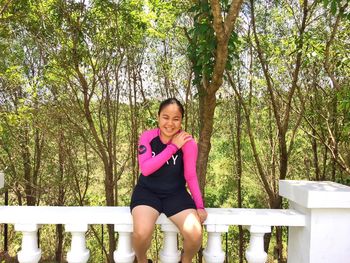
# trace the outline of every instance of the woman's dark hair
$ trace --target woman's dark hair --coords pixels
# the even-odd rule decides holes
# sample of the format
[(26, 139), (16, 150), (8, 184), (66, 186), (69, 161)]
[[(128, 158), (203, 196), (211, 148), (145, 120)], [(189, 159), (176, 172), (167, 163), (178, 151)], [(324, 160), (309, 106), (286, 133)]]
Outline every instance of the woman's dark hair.
[(175, 98), (169, 98), (161, 102), (159, 108), (158, 112), (158, 116), (159, 116), (162, 110), (167, 106), (171, 104), (176, 104), (179, 108), (180, 112), (183, 118), (184, 116), (184, 108), (182, 104)]

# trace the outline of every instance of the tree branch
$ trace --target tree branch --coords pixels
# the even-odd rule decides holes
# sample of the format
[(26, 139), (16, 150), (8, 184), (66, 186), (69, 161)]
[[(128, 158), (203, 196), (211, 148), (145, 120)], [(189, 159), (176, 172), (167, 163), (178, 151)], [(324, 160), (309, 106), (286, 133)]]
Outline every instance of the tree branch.
[(229, 36), (231, 34), (234, 28), (234, 26), (240, 10), (240, 8), (243, 2), (243, 0), (233, 0), (231, 3), (229, 11), (224, 22), (225, 32), (228, 32)]

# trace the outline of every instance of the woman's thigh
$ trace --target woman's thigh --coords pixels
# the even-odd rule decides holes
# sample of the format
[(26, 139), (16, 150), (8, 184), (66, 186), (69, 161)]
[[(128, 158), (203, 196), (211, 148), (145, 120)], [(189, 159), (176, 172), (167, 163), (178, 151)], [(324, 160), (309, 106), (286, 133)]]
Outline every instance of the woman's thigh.
[(152, 235), (153, 231), (154, 230), (156, 221), (159, 216), (159, 212), (155, 209), (152, 207), (145, 205), (138, 205), (132, 209), (133, 224), (134, 232), (135, 233), (142, 236), (147, 237), (151, 235)]

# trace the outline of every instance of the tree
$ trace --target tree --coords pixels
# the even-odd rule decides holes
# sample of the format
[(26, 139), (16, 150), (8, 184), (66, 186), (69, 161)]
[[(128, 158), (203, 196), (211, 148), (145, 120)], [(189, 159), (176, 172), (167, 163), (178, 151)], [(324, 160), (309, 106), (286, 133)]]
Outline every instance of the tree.
[(214, 0), (209, 3), (206, 1), (198, 1), (191, 10), (195, 11), (194, 22), (194, 28), (189, 31), (189, 54), (195, 76), (194, 82), (197, 86), (199, 98), (199, 109), (200, 125), (199, 134), (197, 168), (202, 193), (204, 193), (204, 187), (206, 183), (206, 173), (209, 153), (211, 146), (210, 141), (213, 129), (213, 120), (216, 103), (216, 93), (223, 83), (223, 77), (229, 56), (229, 44), (233, 42), (232, 33), (243, 1), (232, 1), (230, 4), (226, 3), (221, 4), (220, 1)]

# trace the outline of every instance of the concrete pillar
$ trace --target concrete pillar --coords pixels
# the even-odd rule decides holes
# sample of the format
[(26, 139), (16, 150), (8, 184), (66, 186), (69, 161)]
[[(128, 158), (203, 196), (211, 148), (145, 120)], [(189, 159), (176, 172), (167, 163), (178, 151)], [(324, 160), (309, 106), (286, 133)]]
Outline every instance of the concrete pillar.
[(327, 263), (331, 262), (342, 263), (348, 263), (350, 259), (350, 187), (331, 182), (297, 181), (281, 180), (279, 186), (279, 194), (289, 200), (290, 208), (302, 213), (306, 216), (306, 227), (289, 227), (288, 252), (288, 263)]

